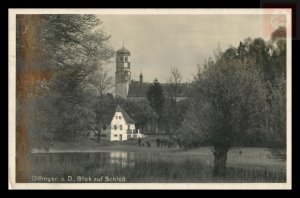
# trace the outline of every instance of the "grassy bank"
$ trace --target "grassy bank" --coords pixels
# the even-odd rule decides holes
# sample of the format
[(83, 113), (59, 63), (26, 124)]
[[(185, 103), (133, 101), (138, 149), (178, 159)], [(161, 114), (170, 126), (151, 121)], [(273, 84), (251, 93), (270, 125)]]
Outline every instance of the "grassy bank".
[[(157, 147), (156, 145), (155, 138), (150, 138), (143, 141), (149, 141), (152, 147), (143, 146), (139, 147), (136, 140), (132, 140), (120, 142), (117, 141), (115, 142), (102, 141), (99, 143), (95, 141), (91, 140), (82, 141), (78, 142), (55, 142), (48, 150), (40, 149), (34, 149), (32, 153), (75, 153), (102, 152), (110, 152), (119, 151), (123, 152), (146, 153), (163, 153), (169, 155), (181, 157), (188, 157), (194, 159), (199, 159), (204, 160), (206, 164), (213, 165), (213, 155), (212, 150), (208, 147), (204, 147), (192, 149), (186, 151), (181, 149), (177, 147), (171, 147), (163, 146)], [(231, 167), (247, 166), (266, 167), (284, 167), (286, 162), (273, 159), (268, 149), (263, 148), (245, 147), (234, 147), (229, 150), (227, 160), (227, 165)]]

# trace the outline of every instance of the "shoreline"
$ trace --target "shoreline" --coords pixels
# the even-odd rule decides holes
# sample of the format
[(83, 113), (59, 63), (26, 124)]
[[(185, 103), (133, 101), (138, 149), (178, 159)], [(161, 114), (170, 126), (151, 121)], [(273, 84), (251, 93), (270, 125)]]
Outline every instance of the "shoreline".
[(117, 146), (101, 146), (95, 147), (67, 148), (57, 148), (41, 149), (33, 148), (30, 153), (80, 153), (89, 153), (108, 152), (157, 152), (166, 152), (170, 153), (175, 152), (182, 152), (183, 150), (178, 148), (174, 148), (154, 147), (142, 147), (127, 145), (121, 145)]

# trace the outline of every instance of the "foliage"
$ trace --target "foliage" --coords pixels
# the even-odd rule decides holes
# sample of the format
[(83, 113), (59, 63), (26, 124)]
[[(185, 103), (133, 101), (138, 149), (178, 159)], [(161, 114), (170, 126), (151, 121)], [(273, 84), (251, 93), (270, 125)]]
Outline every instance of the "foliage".
[(171, 68), (171, 71), (170, 76), (168, 81), (169, 83), (167, 87), (168, 90), (166, 90), (168, 94), (164, 110), (165, 110), (164, 115), (164, 121), (165, 125), (167, 125), (165, 128), (166, 132), (168, 132), (172, 134), (176, 132), (180, 125), (184, 114), (185, 109), (181, 107), (184, 107), (184, 102), (180, 101), (183, 94), (182, 80), (182, 76), (178, 69), (176, 68)]
[(271, 91), (268, 97), (268, 105), (267, 114), (268, 112), (267, 128), (265, 131), (265, 140), (270, 150), (274, 157), (282, 160), (286, 160), (286, 147), (287, 143), (286, 124), (286, 101), (287, 103), (286, 96), (286, 80), (284, 76), (280, 77), (282, 78), (277, 78), (274, 84), (275, 85), (269, 84), (269, 89)]
[(169, 99), (166, 99), (163, 117), (164, 126), (167, 134), (168, 133), (171, 135), (175, 135), (178, 133), (178, 129), (179, 129), (185, 117), (186, 111), (188, 110), (189, 106), (189, 99), (184, 99), (177, 102), (175, 107), (174, 104), (173, 100)]
[(286, 136), (286, 101), (285, 62), (286, 56), (285, 33), (285, 28), (280, 28), (273, 33), (271, 42), (265, 42), (262, 38), (257, 38), (253, 40), (248, 38), (241, 42), (238, 48), (230, 47), (222, 53), (219, 49), (215, 51), (215, 60), (209, 59), (204, 66), (200, 68), (194, 82), (194, 88), (190, 108), (180, 130), (183, 143), (187, 147), (203, 145), (211, 145), (214, 153), (214, 174), (217, 176), (225, 176), (227, 153), (229, 148), (239, 142), (250, 142), (261, 142), (265, 140), (275, 157), (285, 158)]
[(266, 89), (259, 72), (252, 66), (254, 63), (250, 61), (242, 61), (223, 54), (219, 60), (212, 61), (208, 62), (204, 69), (195, 78), (193, 94), (191, 102), (191, 107), (182, 125), (182, 138), (186, 145), (190, 140), (192, 144), (209, 144), (213, 146), (215, 159), (215, 174), (221, 176), (225, 174), (225, 167), (228, 150), (234, 142), (242, 138), (248, 138), (254, 134), (260, 134), (263, 129), (264, 112), (266, 108), (265, 102), (266, 98)]
[(204, 134), (200, 136), (201, 142), (209, 140), (211, 143), (218, 142), (219, 135), (214, 134), (216, 133), (223, 134), (232, 140), (241, 138), (241, 131), (245, 133), (242, 135), (253, 134), (253, 131), (262, 129), (260, 120), (261, 110), (265, 109), (265, 105), (266, 93), (264, 85), (261, 80), (259, 72), (251, 68), (250, 62), (246, 63), (236, 60), (226, 61), (228, 60), (220, 60), (213, 63), (211, 62), (207, 69), (198, 74), (195, 80), (194, 89), (192, 100), (192, 105), (189, 114), (190, 119), (198, 119), (195, 123), (191, 124), (191, 127), (195, 128), (194, 130)]
[(152, 83), (147, 92), (147, 98), (149, 102), (149, 104), (155, 111), (158, 116), (158, 121), (159, 127), (162, 123), (163, 119), (163, 110), (165, 102), (165, 96), (163, 88), (160, 83), (156, 80)]
[(168, 81), (169, 83), (168, 97), (171, 99), (175, 106), (176, 106), (176, 102), (178, 101), (178, 97), (181, 96), (183, 90), (182, 85), (182, 76), (178, 69), (179, 68), (171, 68), (170, 76)]
[[(38, 15), (39, 22), (32, 28), (36, 36), (33, 43), (38, 49), (37, 51), (43, 59), (38, 62), (35, 61), (35, 67), (41, 69), (45, 67), (51, 68), (52, 72), (52, 78), (47, 81), (43, 94), (32, 97), (30, 102), (32, 106), (33, 113), (37, 115), (34, 122), (29, 120), (27, 125), (31, 130), (31, 135), (37, 139), (43, 139), (43, 136), (50, 136), (56, 140), (70, 140), (80, 138), (86, 135), (87, 132), (96, 128), (96, 114), (93, 108), (99, 97), (108, 92), (111, 87), (112, 79), (106, 71), (105, 66), (113, 55), (113, 50), (108, 42), (109, 36), (100, 29), (101, 21), (94, 15)], [(22, 42), (24, 32), (20, 31), (17, 42), (20, 48), (19, 59), (19, 67), (25, 67), (22, 63), (27, 61), (23, 51), (26, 42)], [(39, 85), (43, 81), (39, 81), (36, 87), (40, 87)], [(30, 55), (34, 58), (34, 53)], [(26, 16), (20, 19), (26, 19)], [(29, 19), (24, 21), (28, 23)]]
[(136, 128), (139, 128), (143, 130), (147, 123), (158, 119), (158, 116), (155, 111), (149, 104), (147, 101), (134, 101), (123, 99), (119, 97), (118, 97), (114, 99), (115, 106), (119, 104), (123, 107), (123, 108), (133, 119), (136, 123)]
[(276, 79), (281, 77), (281, 75), (286, 73), (286, 27), (280, 27), (273, 32), (270, 41), (266, 42), (261, 38), (256, 38), (254, 39), (248, 38), (241, 42), (240, 43), (236, 53), (237, 57), (243, 60), (248, 59), (254, 60), (256, 64), (256, 69), (262, 71), (264, 75), (264, 81), (266, 82), (275, 83)]

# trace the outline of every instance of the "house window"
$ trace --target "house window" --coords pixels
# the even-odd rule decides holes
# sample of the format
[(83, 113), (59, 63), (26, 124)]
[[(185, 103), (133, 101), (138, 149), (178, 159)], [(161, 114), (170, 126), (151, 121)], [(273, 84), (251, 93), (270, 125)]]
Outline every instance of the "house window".
[(118, 119), (118, 116), (116, 116), (116, 119)]
[(114, 125), (114, 130), (117, 130), (117, 125)]
[(119, 119), (122, 119), (121, 115), (120, 117), (119, 115)]
[(123, 130), (123, 126), (121, 124), (120, 126), (120, 130)]
[(130, 129), (130, 125), (128, 125), (128, 131)]
[(116, 135), (115, 133), (114, 137), (118, 137), (117, 133)]
[(106, 130), (106, 125), (103, 125), (103, 130)]
[(128, 59), (129, 58), (125, 57), (125, 61), (128, 61)]

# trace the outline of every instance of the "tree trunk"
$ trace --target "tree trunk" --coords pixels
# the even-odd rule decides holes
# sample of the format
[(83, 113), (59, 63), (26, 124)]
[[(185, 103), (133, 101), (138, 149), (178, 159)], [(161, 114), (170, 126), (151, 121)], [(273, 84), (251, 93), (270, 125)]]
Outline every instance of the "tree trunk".
[(225, 147), (218, 148), (214, 147), (215, 151), (214, 152), (214, 166), (213, 173), (214, 177), (220, 177), (224, 178), (226, 174), (226, 167), (227, 155), (229, 148)]

